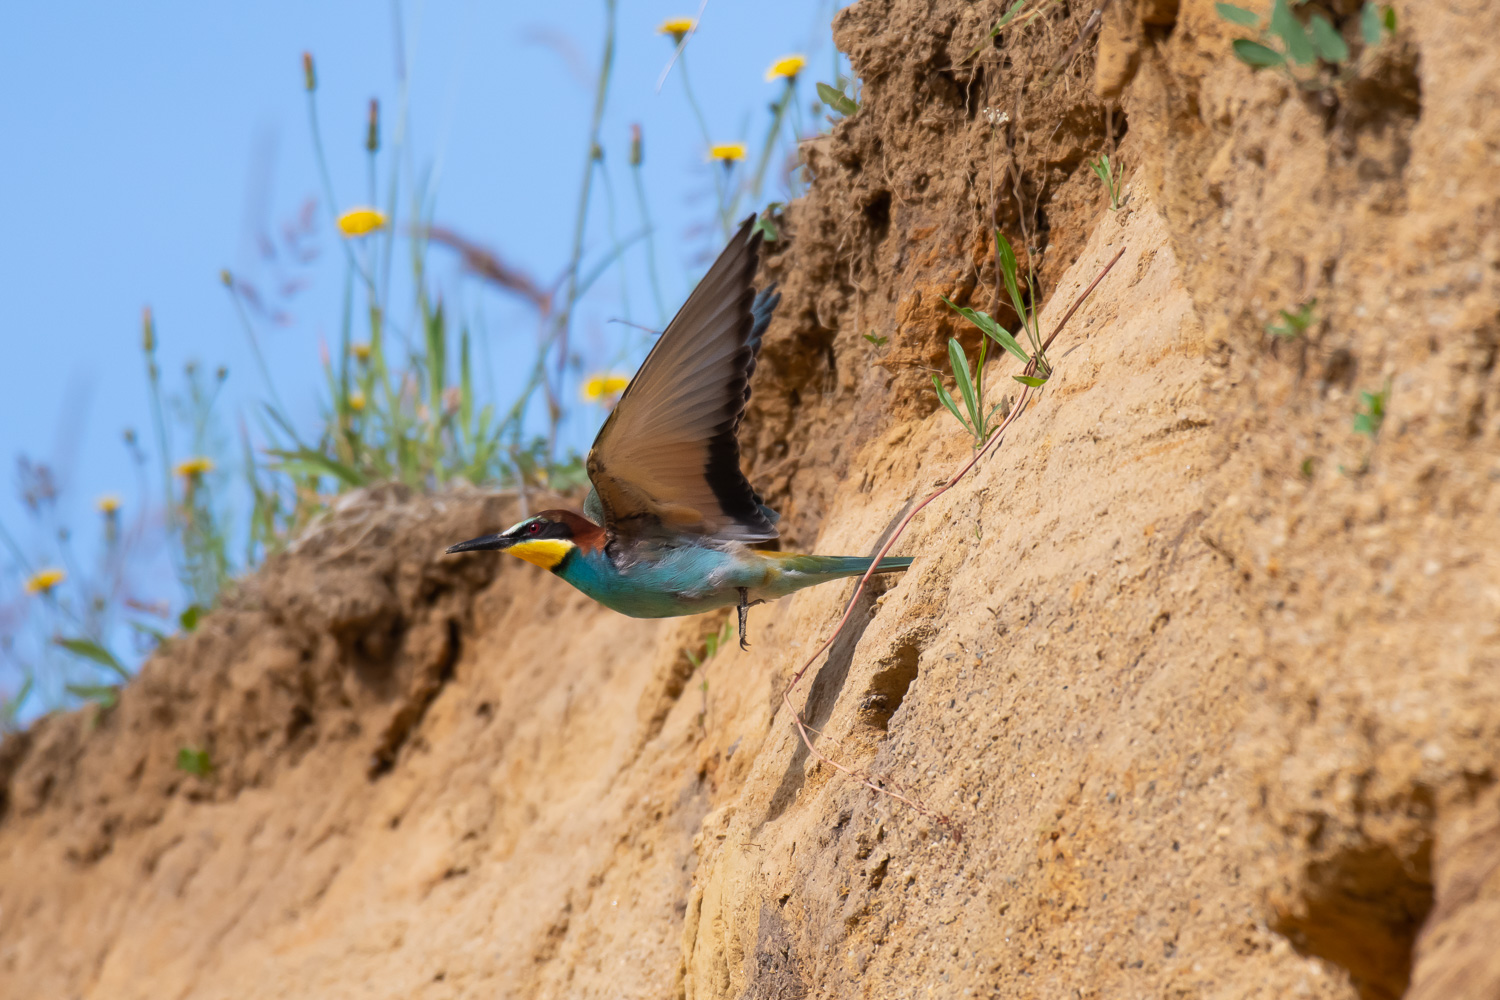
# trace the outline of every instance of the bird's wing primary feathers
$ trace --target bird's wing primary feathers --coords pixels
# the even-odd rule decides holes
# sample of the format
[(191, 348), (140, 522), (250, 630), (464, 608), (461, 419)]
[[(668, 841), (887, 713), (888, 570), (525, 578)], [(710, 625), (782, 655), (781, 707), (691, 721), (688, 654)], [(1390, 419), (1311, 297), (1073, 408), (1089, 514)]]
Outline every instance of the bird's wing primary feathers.
[(687, 534), (744, 543), (777, 538), (776, 515), (763, 505), (741, 470), (737, 431), (743, 415), (762, 334), (780, 297), (770, 289), (756, 297), (752, 286), (762, 237), (752, 231), (753, 217), (745, 221), (659, 339), (596, 438), (586, 464), (606, 526), (615, 537), (634, 539)]

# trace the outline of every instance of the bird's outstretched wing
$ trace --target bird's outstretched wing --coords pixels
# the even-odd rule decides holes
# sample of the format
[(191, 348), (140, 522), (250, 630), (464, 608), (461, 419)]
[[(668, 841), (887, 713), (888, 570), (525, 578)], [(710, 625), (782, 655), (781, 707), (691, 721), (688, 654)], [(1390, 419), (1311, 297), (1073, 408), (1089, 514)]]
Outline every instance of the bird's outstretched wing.
[(747, 401), (760, 338), (780, 297), (769, 289), (757, 298), (752, 287), (761, 239), (747, 218), (656, 343), (595, 440), (586, 464), (606, 526), (613, 537), (632, 540), (689, 535), (748, 543), (776, 538), (775, 514), (763, 505), (741, 470), (737, 432)]

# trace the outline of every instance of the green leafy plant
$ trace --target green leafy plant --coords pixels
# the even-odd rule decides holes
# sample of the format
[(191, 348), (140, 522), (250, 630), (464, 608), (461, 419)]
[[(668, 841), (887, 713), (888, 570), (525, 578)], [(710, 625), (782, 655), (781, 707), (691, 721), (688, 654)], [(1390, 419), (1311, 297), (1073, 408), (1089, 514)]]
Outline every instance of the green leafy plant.
[[(705, 636), (701, 652), (684, 649), (684, 654), (695, 669), (700, 667), (714, 656), (729, 643), (732, 636), (732, 630), (731, 623), (726, 619), (721, 628)], [(706, 680), (704, 683), (706, 691)]]
[(1366, 436), (1373, 442), (1378, 436), (1386, 417), (1391, 385), (1389, 378), (1378, 392), (1361, 391), (1360, 400), (1351, 427), (1355, 433)]
[(1090, 169), (1098, 176), (1105, 187), (1109, 197), (1110, 211), (1116, 211), (1121, 207), (1119, 186), (1123, 178), (1123, 165), (1119, 165), (1117, 170), (1111, 163), (1106, 153), (1097, 160), (1090, 161)]
[[(932, 374), (932, 382), (939, 399), (972, 437), (974, 449), (981, 447), (989, 437), (991, 420), (1004, 404), (1004, 400), (986, 410), (984, 401), (983, 374), (986, 359), (987, 341), (981, 338), (977, 374), (971, 371), (966, 354), (957, 338), (949, 338), (948, 351), (954, 379), (963, 405), (962, 411), (937, 374)], [(982, 312), (975, 315), (989, 319)]]
[(885, 346), (889, 341), (889, 337), (885, 336), (878, 336), (872, 332), (861, 334), (865, 340), (874, 346), (879, 347)]
[(200, 748), (186, 746), (179, 749), (176, 759), (176, 766), (178, 770), (201, 777), (206, 777), (212, 774), (214, 768), (209, 751)]
[(982, 332), (977, 372), (970, 371), (965, 353), (956, 338), (949, 338), (949, 353), (953, 374), (964, 408), (961, 412), (957, 402), (935, 374), (932, 378), (939, 399), (975, 439), (975, 448), (980, 447), (988, 439), (991, 421), (1004, 402), (986, 410), (984, 403), (983, 378), (988, 342), (992, 340), (1036, 374), (1012, 375), (1013, 380), (1029, 387), (1040, 388), (1050, 379), (1051, 369), (1045, 356), (1038, 318), (1034, 306), (1027, 304), (1036, 300), (1034, 282), (1029, 269), (1026, 278), (1028, 294), (1024, 299), (1020, 291), (1018, 262), (1010, 242), (996, 229), (997, 265), (1012, 306), (1021, 322), (1021, 329), (1032, 350), (1028, 352), (1012, 334), (985, 312), (957, 305), (945, 297), (941, 300)]
[(1318, 321), (1314, 310), (1319, 300), (1313, 298), (1298, 306), (1295, 311), (1277, 310), (1282, 322), (1268, 323), (1265, 328), (1268, 333), (1286, 340), (1292, 340), (1302, 335)]
[(1368, 0), (1360, 8), (1358, 33), (1364, 48), (1358, 59), (1353, 59), (1349, 44), (1324, 11), (1312, 9), (1303, 20), (1294, 9), (1309, 6), (1300, 0), (1276, 0), (1265, 23), (1256, 13), (1233, 4), (1219, 2), (1214, 7), (1223, 19), (1238, 26), (1255, 29), (1256, 37), (1235, 39), (1232, 44), (1236, 58), (1254, 69), (1278, 69), (1301, 88), (1321, 90), (1353, 78), (1358, 72), (1365, 55), (1396, 32), (1395, 10)]

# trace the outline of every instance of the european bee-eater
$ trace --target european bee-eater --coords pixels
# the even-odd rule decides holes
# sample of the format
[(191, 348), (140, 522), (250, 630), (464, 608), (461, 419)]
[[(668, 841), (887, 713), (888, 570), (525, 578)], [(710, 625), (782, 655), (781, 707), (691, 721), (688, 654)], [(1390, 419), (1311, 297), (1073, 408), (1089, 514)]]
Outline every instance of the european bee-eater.
[[(762, 238), (747, 219), (655, 344), (594, 441), (585, 466), (592, 485), (582, 514), (560, 509), (544, 511), (504, 531), (453, 545), (448, 553), (500, 549), (549, 570), (604, 606), (639, 619), (690, 615), (730, 605), (738, 607), (740, 643), (745, 649), (747, 608), (816, 584), (866, 573), (869, 558), (801, 555), (751, 548), (777, 538), (779, 514), (765, 506), (742, 472), (737, 437), (762, 336), (780, 299), (773, 286), (755, 295), (753, 284)], [(886, 558), (878, 572), (906, 569), (909, 558)]]

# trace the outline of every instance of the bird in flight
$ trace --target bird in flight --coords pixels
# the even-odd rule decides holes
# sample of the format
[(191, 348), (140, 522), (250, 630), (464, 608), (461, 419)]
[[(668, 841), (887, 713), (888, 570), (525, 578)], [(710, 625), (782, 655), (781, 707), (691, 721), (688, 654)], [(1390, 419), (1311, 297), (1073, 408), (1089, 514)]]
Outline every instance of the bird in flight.
[[(778, 514), (763, 503), (741, 470), (737, 433), (750, 393), (749, 385), (763, 334), (780, 299), (773, 286), (756, 295), (753, 285), (761, 242), (748, 217), (651, 350), (594, 441), (585, 466), (592, 486), (580, 513), (562, 509), (545, 510), (502, 532), (455, 544), (449, 554), (500, 549), (554, 573), (598, 603), (631, 617), (654, 618), (690, 615), (736, 605), (741, 648), (746, 648), (747, 608), (820, 583), (864, 574), (873, 560), (863, 557), (800, 555), (752, 547), (778, 538)], [(885, 558), (877, 572), (906, 569), (910, 558)]]

